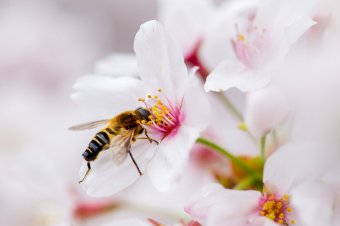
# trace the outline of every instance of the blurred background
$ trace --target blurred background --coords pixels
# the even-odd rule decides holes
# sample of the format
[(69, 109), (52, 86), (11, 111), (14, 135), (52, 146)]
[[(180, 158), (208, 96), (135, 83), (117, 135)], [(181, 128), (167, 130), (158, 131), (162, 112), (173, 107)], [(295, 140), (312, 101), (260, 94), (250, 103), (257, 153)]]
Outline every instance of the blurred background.
[(101, 220), (93, 220), (91, 216), (115, 208), (116, 200), (95, 200), (85, 197), (78, 183), (78, 173), (82, 160), (82, 153), (92, 132), (71, 134), (67, 129), (70, 125), (81, 122), (82, 115), (71, 101), (70, 96), (75, 80), (83, 74), (92, 72), (96, 61), (113, 52), (132, 52), (134, 36), (140, 25), (145, 21), (156, 18), (157, 6), (155, 0), (103, 0), (99, 1), (85, 0), (0, 0), (0, 148), (0, 225), (100, 225)]
[[(136, 217), (144, 219), (151, 216), (163, 216), (158, 221), (172, 224), (180, 219), (188, 220), (183, 211), (184, 197), (188, 198), (202, 183), (210, 182), (212, 175), (204, 175), (203, 162), (199, 171), (186, 170), (188, 175), (184, 175), (181, 187), (175, 192), (162, 195), (149, 185), (143, 178), (134, 186), (113, 197), (97, 199), (87, 197), (78, 182), (79, 178), (78, 172), (83, 160), (81, 155), (93, 135), (93, 131), (86, 131), (78, 133), (67, 131), (69, 126), (90, 120), (88, 115), (80, 110), (70, 98), (76, 80), (82, 75), (93, 73), (96, 62), (115, 52), (133, 53), (134, 36), (143, 22), (159, 18), (157, 0), (24, 0), (0, 0), (0, 195), (0, 226), (62, 226), (66, 225), (83, 226), (96, 226), (111, 222), (114, 219)], [(309, 50), (318, 53), (306, 58), (304, 53), (299, 55), (299, 48), (294, 48), (291, 60), (282, 75), (282, 85), (294, 100), (301, 95), (311, 100), (310, 108), (306, 108), (302, 118), (315, 112), (315, 106), (321, 106), (338, 101), (338, 77), (339, 65), (337, 61), (339, 52), (337, 51), (339, 30), (338, 7), (328, 7), (333, 13), (331, 18), (320, 13), (320, 26), (313, 30), (315, 34), (324, 33), (319, 31), (332, 19), (332, 35), (324, 42), (327, 54), (322, 55), (317, 48)], [(249, 144), (239, 138), (247, 136), (237, 129), (239, 125), (227, 118), (228, 126), (238, 131), (229, 131), (228, 137), (238, 146), (245, 146)], [(205, 154), (204, 150), (197, 150), (202, 151), (201, 156), (196, 156), (196, 162), (202, 160), (212, 163), (213, 168), (224, 168), (226, 162), (216, 161), (218, 157)], [(316, 120), (307, 120), (301, 124), (301, 135), (305, 136), (310, 131), (322, 131), (315, 129)], [(224, 123), (215, 123), (217, 131), (227, 130)], [(323, 2), (326, 9), (327, 2), (333, 6), (339, 5), (333, 0)], [(308, 66), (314, 65), (322, 64), (319, 71)], [(337, 120), (339, 110), (334, 114), (333, 105), (329, 108)], [(244, 150), (257, 151), (255, 145), (249, 141), (253, 147)], [(320, 84), (334, 89), (320, 89)], [(214, 108), (218, 112), (228, 115), (222, 109)], [(242, 101), (237, 100), (236, 107), (242, 106)], [(229, 181), (218, 181), (227, 187)], [(312, 81), (309, 86), (305, 85), (308, 79)], [(310, 37), (319, 38), (311, 32)], [(217, 4), (223, 0), (215, 0)], [(307, 68), (305, 72), (299, 68)], [(316, 119), (321, 118), (318, 113)], [(338, 132), (334, 133), (337, 139)], [(214, 179), (221, 175), (216, 174)]]

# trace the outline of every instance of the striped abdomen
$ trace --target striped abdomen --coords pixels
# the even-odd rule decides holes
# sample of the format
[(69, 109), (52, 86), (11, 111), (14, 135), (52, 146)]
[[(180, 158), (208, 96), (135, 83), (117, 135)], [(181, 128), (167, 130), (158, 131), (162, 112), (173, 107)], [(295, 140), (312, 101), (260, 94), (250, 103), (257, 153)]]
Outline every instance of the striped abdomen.
[(100, 152), (110, 144), (110, 141), (113, 136), (117, 134), (117, 133), (109, 128), (105, 128), (105, 129), (97, 133), (93, 139), (92, 139), (87, 148), (85, 152), (82, 154), (83, 156), (86, 161), (91, 161), (95, 160)]

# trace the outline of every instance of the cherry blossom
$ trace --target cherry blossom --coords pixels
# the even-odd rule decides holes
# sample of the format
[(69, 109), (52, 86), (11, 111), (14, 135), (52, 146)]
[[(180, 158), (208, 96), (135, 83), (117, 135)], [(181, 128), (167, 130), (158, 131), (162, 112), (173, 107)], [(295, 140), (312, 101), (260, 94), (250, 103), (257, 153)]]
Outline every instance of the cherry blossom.
[[(151, 114), (149, 122), (141, 122), (152, 138), (161, 141), (159, 145), (141, 141), (132, 144), (132, 152), (141, 171), (149, 176), (152, 182), (160, 191), (165, 191), (173, 187), (188, 158), (190, 149), (202, 130), (207, 126), (209, 115), (208, 103), (201, 85), (194, 75), (194, 71), (188, 72), (181, 51), (166, 32), (161, 24), (155, 21), (151, 21), (142, 25), (135, 38), (135, 49), (138, 66), (138, 74), (140, 79), (129, 76), (117, 77), (98, 75), (88, 75), (79, 79), (75, 85), (75, 92), (72, 97), (78, 102), (97, 109), (102, 109), (102, 114), (95, 117), (111, 118), (122, 111), (135, 109), (139, 107), (149, 108)], [(120, 165), (113, 164), (110, 152), (103, 152), (93, 164), (93, 169), (83, 185), (89, 195), (98, 196), (104, 196), (111, 195), (122, 190), (140, 178), (132, 161), (128, 158)], [(86, 169), (85, 163), (81, 170), (81, 177)]]
[(225, 16), (219, 16), (217, 22), (211, 28), (209, 33), (202, 42), (201, 54), (204, 62), (207, 61), (210, 68), (214, 69), (208, 77), (204, 87), (208, 91), (220, 91), (229, 89), (235, 87), (243, 91), (252, 91), (263, 87), (269, 83), (276, 70), (281, 66), (292, 45), (299, 39), (305, 31), (315, 24), (310, 15), (313, 4), (313, 2), (305, 3), (305, 1), (278, 1), (268, 0), (263, 2), (249, 1), (236, 1), (228, 2), (224, 12)]
[[(320, 181), (326, 174), (328, 167), (334, 164), (333, 160), (334, 156), (332, 152), (326, 152), (321, 149), (319, 145), (311, 144), (290, 144), (283, 147), (272, 155), (267, 161), (265, 165), (263, 181), (264, 187), (262, 192), (249, 190), (243, 191), (224, 189), (219, 185), (213, 184), (205, 187), (194, 197), (192, 202), (186, 207), (186, 211), (196, 220), (204, 225), (211, 226), (216, 226), (230, 224), (237, 226), (250, 225), (296, 225), (300, 226), (315, 225), (330, 225), (336, 213), (333, 208), (336, 202), (336, 194), (328, 184)], [(320, 157), (325, 156), (324, 161), (320, 162)]]

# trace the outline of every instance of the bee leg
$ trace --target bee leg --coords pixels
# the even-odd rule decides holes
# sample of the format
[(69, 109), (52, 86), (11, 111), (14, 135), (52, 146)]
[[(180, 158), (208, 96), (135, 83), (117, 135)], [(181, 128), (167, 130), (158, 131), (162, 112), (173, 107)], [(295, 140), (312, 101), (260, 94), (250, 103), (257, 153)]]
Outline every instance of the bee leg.
[(140, 170), (139, 167), (136, 162), (130, 150), (128, 150), (128, 152), (133, 162), (137, 169), (140, 176), (144, 175), (143, 174)]
[(150, 143), (155, 142), (158, 146), (159, 142), (149, 137), (146, 129), (144, 131), (145, 135), (150, 142)]
[(91, 167), (90, 162), (87, 162), (87, 166), (88, 168), (85, 175), (82, 180), (79, 181), (79, 184), (83, 182), (87, 176), (91, 169)]

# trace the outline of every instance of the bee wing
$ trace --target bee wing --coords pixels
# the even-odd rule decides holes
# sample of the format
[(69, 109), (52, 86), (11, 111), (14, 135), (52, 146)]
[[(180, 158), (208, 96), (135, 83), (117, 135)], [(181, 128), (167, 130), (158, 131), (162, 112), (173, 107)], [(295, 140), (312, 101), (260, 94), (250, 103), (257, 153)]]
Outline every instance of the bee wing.
[(135, 130), (125, 130), (124, 128), (124, 131), (120, 131), (120, 135), (118, 135), (111, 140), (109, 151), (111, 151), (113, 160), (115, 164), (119, 165), (120, 164), (125, 160), (131, 147), (132, 138), (133, 138)]
[(111, 119), (104, 119), (106, 120), (102, 120), (90, 122), (76, 125), (70, 127), (69, 130), (77, 131), (78, 130), (83, 130), (92, 129), (97, 127), (106, 125), (110, 120)]

